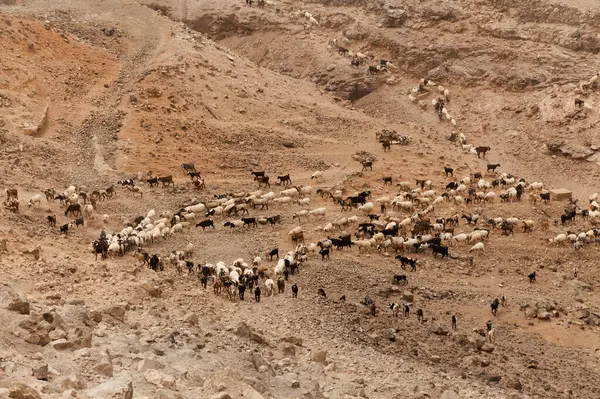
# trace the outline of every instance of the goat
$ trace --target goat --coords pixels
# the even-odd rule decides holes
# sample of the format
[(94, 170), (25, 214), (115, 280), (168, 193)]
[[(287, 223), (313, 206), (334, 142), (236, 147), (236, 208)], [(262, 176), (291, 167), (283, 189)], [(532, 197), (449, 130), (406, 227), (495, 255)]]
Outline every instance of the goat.
[(258, 181), (259, 185), (259, 189), (263, 184), (266, 187), (270, 187), (269, 178), (269, 176), (255, 176), (255, 181)]
[(65, 216), (72, 215), (76, 215), (81, 216), (82, 212), (81, 209), (81, 205), (77, 203), (78, 204), (70, 204), (67, 208), (64, 214)]
[(480, 155), (483, 154), (484, 159), (487, 153), (487, 152), (491, 150), (491, 147), (487, 146), (477, 146), (475, 149), (475, 150), (477, 154), (478, 158), (480, 158)]
[(536, 273), (535, 271), (533, 272), (528, 275), (529, 281), (531, 283), (537, 282), (536, 281)]
[(279, 184), (282, 185), (286, 185), (286, 187), (289, 183), (291, 186), (292, 182), (289, 174), (285, 175), (276, 177), (279, 181)]
[(496, 170), (499, 166), (500, 168), (500, 164), (487, 164), (487, 172), (495, 172), (495, 168)]
[(453, 177), (453, 173), (454, 169), (449, 167), (444, 167), (444, 172), (446, 177), (451, 176)]
[(383, 179), (382, 179), (384, 183), (384, 185), (388, 184), (388, 182), (391, 186), (392, 182), (392, 176), (386, 176), (388, 177), (383, 177)]
[(362, 168), (361, 172), (363, 172), (368, 169), (372, 171), (374, 169), (372, 168), (373, 162), (371, 161), (361, 161)]
[(272, 260), (273, 256), (276, 256), (277, 259), (279, 259), (279, 252), (278, 248), (274, 248), (270, 250), (267, 255), (269, 256), (270, 260)]
[(173, 185), (174, 188), (175, 186), (173, 179), (171, 174), (168, 176), (160, 177), (158, 178), (158, 182), (161, 182), (163, 186), (164, 187), (169, 185)]
[(214, 229), (215, 227), (212, 220), (211, 219), (207, 219), (205, 220), (200, 222), (196, 224), (196, 227), (202, 227), (204, 231), (206, 227), (211, 227)]
[(47, 219), (49, 227), (55, 228), (56, 226), (56, 215), (50, 215), (46, 217), (48, 218)]

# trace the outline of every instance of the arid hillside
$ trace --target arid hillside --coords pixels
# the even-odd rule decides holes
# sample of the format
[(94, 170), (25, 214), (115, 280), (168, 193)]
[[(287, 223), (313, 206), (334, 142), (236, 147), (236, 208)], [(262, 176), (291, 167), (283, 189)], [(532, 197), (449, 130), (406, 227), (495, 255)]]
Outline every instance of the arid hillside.
[[(263, 5), (236, 0), (114, 0), (0, 1), (0, 197), (0, 398), (208, 398), (212, 399), (349, 398), (597, 398), (599, 327), (597, 198), (600, 158), (598, 91), (599, 8), (586, 2), (426, 1), (268, 1)], [(405, 145), (391, 143), (389, 152), (376, 138), (385, 128), (405, 137)], [(560, 200), (550, 190), (571, 189), (574, 201)], [(372, 167), (355, 160), (359, 150), (371, 155)], [(253, 274), (262, 292), (258, 303), (252, 285), (245, 290)], [(107, 234), (106, 259), (102, 256), (101, 230)], [(199, 176), (190, 176), (182, 166), (191, 162)], [(493, 315), (491, 305), (497, 297), (506, 299)], [(478, 333), (491, 319), (493, 333)], [(250, 172), (266, 172), (268, 185)], [(204, 271), (210, 275), (206, 289), (201, 286)], [(432, 100), (445, 100), (437, 114)]]

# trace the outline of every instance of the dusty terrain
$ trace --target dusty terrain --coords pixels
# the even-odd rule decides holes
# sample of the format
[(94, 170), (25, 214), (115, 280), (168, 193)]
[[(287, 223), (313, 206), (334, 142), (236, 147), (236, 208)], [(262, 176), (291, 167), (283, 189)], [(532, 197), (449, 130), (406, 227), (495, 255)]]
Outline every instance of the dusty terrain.
[[(493, 229), (482, 253), (469, 254), (469, 243), (449, 247), (454, 259), (434, 258), (430, 251), (410, 255), (420, 260), (416, 272), (403, 271), (391, 252), (360, 253), (357, 248), (332, 251), (329, 262), (314, 254), (288, 282), (285, 294), (233, 302), (200, 287), (197, 275), (178, 276), (171, 265), (156, 274), (128, 254), (95, 261), (90, 245), (102, 229), (118, 233), (126, 222), (149, 211), (175, 211), (195, 200), (207, 201), (217, 194), (255, 191), (250, 170), (266, 170), (271, 179), (290, 172), (294, 184), (343, 189), (346, 195), (371, 189), (374, 198), (397, 194), (397, 186), (383, 186), (384, 175), (397, 182), (428, 178), (439, 195), (452, 178), (444, 177), (442, 166), (453, 166), (456, 180), (485, 169), (488, 162), (501, 164), (498, 171), (572, 191), (584, 209), (600, 178), (598, 92), (581, 92), (580, 85), (598, 72), (600, 6), (591, 1), (536, 2), (490, 0), (445, 2), (357, 1), (270, 2), (263, 8), (232, 0), (48, 1), (0, 0), (0, 187), (19, 189), (20, 212), (0, 211), (0, 398), (489, 398), (599, 398), (598, 326), (600, 322), (597, 246), (550, 245), (547, 240), (567, 230), (586, 232), (594, 223), (579, 217), (565, 228), (555, 224), (567, 203), (500, 203), (460, 206), (447, 201), (436, 206), (431, 218), (480, 212), (482, 221), (493, 217), (550, 220), (550, 230), (504, 236)], [(282, 214), (282, 225), (237, 229), (224, 228), (227, 217), (216, 216), (214, 230), (192, 228), (144, 247), (147, 252), (164, 256), (193, 242), (195, 250), (190, 259), (201, 264), (260, 256), (270, 271), (275, 264), (264, 255), (276, 245), (282, 254), (295, 248), (287, 232), (299, 224), (291, 215), (302, 208), (296, 204), (251, 211), (250, 216)], [(67, 235), (47, 226), (46, 216), (56, 214), (60, 226), (70, 221), (57, 201), (27, 208), (27, 199), (49, 187), (62, 191), (71, 184), (89, 192), (115, 185), (117, 196), (100, 204), (84, 227), (71, 228)], [(436, 117), (428, 94), (426, 110), (408, 100), (408, 92), (425, 76), (450, 89), (449, 108), (457, 127)], [(307, 242), (317, 242), (329, 234), (316, 229), (341, 216), (364, 215), (359, 211), (346, 211), (312, 192), (310, 208), (327, 207), (327, 217), (302, 223)], [(175, 188), (152, 187), (142, 182), (143, 198), (133, 198), (115, 182), (140, 172), (174, 176)], [(393, 62), (387, 73), (367, 74), (368, 63), (356, 68), (332, 46), (333, 40), (347, 48)], [(374, 134), (387, 127), (412, 137), (412, 143), (384, 153)], [(460, 145), (446, 140), (453, 131), (465, 134), (469, 143), (492, 147), (485, 160), (462, 151)], [(206, 182), (206, 190), (197, 191), (178, 165), (193, 161)], [(373, 170), (361, 173), (361, 165), (350, 157), (359, 149), (377, 156)], [(471, 330), (481, 328), (492, 318), (498, 339), (492, 346)], [(413, 302), (410, 318), (393, 318), (386, 304)], [(493, 317), (488, 304), (503, 294), (508, 303)], [(375, 317), (360, 302), (368, 294), (379, 306)], [(393, 274), (407, 273), (408, 285), (391, 285)], [(299, 284), (299, 298), (291, 299), (291, 282)], [(428, 321), (419, 324), (414, 313), (420, 307)], [(455, 233), (473, 231), (462, 219)], [(449, 329), (452, 314), (458, 317), (457, 331)], [(310, 25), (303, 11), (309, 11), (319, 23)], [(526, 274), (537, 272), (537, 283), (530, 284)], [(317, 170), (324, 171), (321, 181), (309, 178)], [(575, 97), (586, 101), (581, 109), (574, 105)], [(326, 290), (327, 299), (317, 296), (318, 287)]]

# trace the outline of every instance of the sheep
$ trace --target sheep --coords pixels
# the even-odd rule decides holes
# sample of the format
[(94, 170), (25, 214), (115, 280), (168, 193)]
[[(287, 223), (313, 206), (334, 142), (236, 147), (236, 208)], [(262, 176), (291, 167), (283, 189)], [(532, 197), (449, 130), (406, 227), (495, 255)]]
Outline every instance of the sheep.
[(41, 205), (42, 194), (34, 194), (30, 199), (28, 203), (28, 207), (32, 207), (33, 206), (35, 208)]
[(300, 187), (296, 187), (296, 188), (303, 197), (307, 196), (311, 194), (313, 189), (312, 186), (298, 186)]
[(286, 196), (282, 197), (273, 199), (273, 202), (275, 202), (280, 205), (287, 204), (291, 206), (292, 202), (292, 198), (288, 196)]
[(297, 218), (300, 222), (301, 217), (307, 217), (308, 219), (309, 211), (307, 210), (302, 210), (293, 214), (292, 219)]
[(362, 213), (368, 214), (374, 211), (374, 204), (371, 202), (367, 202), (359, 207), (358, 210), (360, 210), (364, 212)]
[(279, 193), (280, 197), (290, 197), (296, 199), (299, 197), (299, 191), (294, 187), (293, 187), (289, 189), (283, 190)]
[(310, 204), (310, 198), (305, 198), (296, 200), (297, 205), (305, 206), (309, 206)]
[(560, 234), (559, 234), (554, 238), (553, 239), (549, 239), (549, 243), (557, 245), (560, 244), (566, 241), (567, 237), (567, 235), (563, 233)]
[(323, 172), (319, 171), (314, 172), (311, 176), (311, 179), (315, 179), (317, 180), (322, 178), (323, 174)]
[(470, 248), (469, 252), (478, 251), (483, 251), (484, 249), (484, 244), (481, 242), (478, 243), (474, 245), (474, 246)]
[(308, 213), (309, 216), (314, 216), (325, 217), (326, 209), (325, 207), (321, 207), (310, 211)]
[(539, 182), (532, 182), (528, 187), (528, 189), (539, 190), (543, 189), (543, 183)]
[(359, 252), (362, 252), (363, 248), (367, 253), (371, 248), (371, 241), (367, 240), (358, 240), (360, 241), (355, 241), (354, 244), (359, 248)]

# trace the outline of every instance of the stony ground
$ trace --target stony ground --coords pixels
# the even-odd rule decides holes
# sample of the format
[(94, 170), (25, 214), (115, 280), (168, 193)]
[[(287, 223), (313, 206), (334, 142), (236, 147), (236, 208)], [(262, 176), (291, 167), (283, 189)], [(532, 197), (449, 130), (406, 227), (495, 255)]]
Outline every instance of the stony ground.
[[(448, 203), (436, 205), (434, 217), (479, 212), (483, 220), (493, 217), (550, 220), (550, 230), (504, 236), (493, 230), (483, 253), (470, 254), (468, 243), (450, 247), (452, 259), (434, 258), (430, 252), (414, 254), (420, 261), (416, 272), (404, 272), (390, 253), (360, 253), (356, 248), (333, 252), (328, 262), (314, 255), (288, 283), (284, 294), (236, 302), (201, 288), (196, 276), (178, 276), (172, 268), (154, 274), (129, 255), (96, 261), (89, 245), (102, 227), (117, 232), (125, 222), (154, 208), (158, 213), (218, 194), (257, 190), (249, 171), (264, 168), (271, 177), (290, 173), (295, 184), (341, 188), (346, 194), (369, 189), (375, 198), (396, 193), (396, 186), (383, 186), (382, 177), (392, 175), (395, 183), (429, 177), (439, 193), (451, 179), (442, 174), (442, 166), (454, 166), (456, 179), (484, 170), (487, 162), (501, 163), (500, 170), (553, 188), (568, 187), (583, 205), (598, 186), (597, 94), (579, 89), (597, 70), (598, 6), (581, 2), (410, 2), (391, 1), (269, 2), (265, 8), (249, 7), (240, 1), (94, 1), (3, 1), (0, 16), (0, 186), (19, 188), (21, 212), (0, 211), (0, 398), (141, 398), (589, 398), (598, 397), (598, 257), (595, 245), (580, 250), (548, 244), (548, 239), (567, 230), (588, 231), (594, 221), (579, 218), (566, 228), (554, 224), (566, 203), (499, 203), (461, 207)], [(216, 230), (191, 229), (146, 247), (149, 252), (164, 255), (194, 243), (194, 262), (209, 263), (261, 256), (270, 271), (275, 264), (264, 257), (269, 248), (294, 249), (287, 232), (298, 224), (291, 215), (302, 208), (293, 205), (252, 212), (251, 216), (281, 214), (284, 224), (237, 231), (223, 227), (226, 218), (215, 217)], [(47, 226), (45, 216), (57, 214), (59, 226), (70, 220), (56, 201), (28, 209), (27, 198), (51, 186), (60, 191), (72, 183), (91, 191), (106, 188), (120, 179), (146, 172), (175, 176), (175, 189), (143, 187), (143, 199), (133, 198), (118, 186), (116, 197), (101, 204), (85, 225), (62, 235)], [(423, 96), (427, 109), (410, 102), (407, 93), (425, 75), (450, 89), (449, 110), (458, 126), (439, 121), (430, 107), (434, 94)], [(389, 72), (371, 76), (332, 48), (333, 38), (352, 51), (392, 60)], [(339, 207), (313, 193), (310, 207), (327, 206), (327, 217), (302, 223), (307, 241), (315, 242), (329, 235), (317, 228), (343, 215)], [(411, 136), (412, 143), (384, 153), (374, 136), (385, 126)], [(466, 134), (470, 143), (493, 147), (486, 159), (479, 159), (446, 139), (453, 131)], [(197, 192), (177, 165), (193, 161), (206, 179), (207, 190)], [(351, 156), (360, 149), (376, 155), (374, 170), (363, 173)], [(410, 318), (394, 318), (386, 307), (391, 302), (413, 302)], [(493, 346), (472, 331), (493, 319), (498, 339)], [(508, 302), (494, 318), (490, 313), (489, 302), (504, 294)], [(380, 306), (375, 317), (360, 303), (367, 294)], [(408, 273), (407, 286), (391, 284), (393, 274)], [(301, 288), (296, 300), (288, 290), (293, 281)], [(414, 313), (421, 307), (427, 321), (418, 323)], [(530, 285), (526, 275), (535, 269), (538, 282)], [(309, 11), (319, 23), (309, 25), (303, 11)], [(457, 331), (450, 329), (450, 315), (458, 316)], [(309, 178), (317, 170), (323, 171), (322, 181)], [(574, 98), (586, 101), (582, 110), (575, 107)], [(457, 233), (473, 230), (462, 221)], [(327, 299), (316, 295), (324, 287)]]

